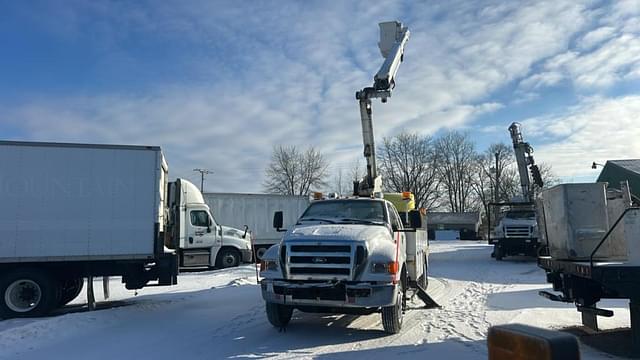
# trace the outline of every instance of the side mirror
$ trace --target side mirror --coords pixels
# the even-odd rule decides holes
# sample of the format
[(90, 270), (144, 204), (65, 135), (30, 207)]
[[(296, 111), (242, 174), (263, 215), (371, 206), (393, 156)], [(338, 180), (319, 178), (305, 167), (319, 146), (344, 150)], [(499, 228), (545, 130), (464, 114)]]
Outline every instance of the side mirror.
[(245, 239), (248, 231), (248, 227), (249, 229), (248, 225), (244, 225), (244, 232), (242, 236), (243, 239)]
[(213, 223), (211, 218), (209, 217), (207, 221), (207, 233), (211, 233), (211, 226)]
[(275, 231), (281, 232), (286, 231), (286, 229), (282, 229), (283, 225), (283, 212), (281, 211), (277, 211), (274, 213), (273, 222), (273, 227), (277, 230)]
[(411, 227), (414, 228), (422, 228), (422, 217), (420, 213), (420, 211), (416, 210), (413, 210), (408, 213), (409, 218), (409, 222)]
[(220, 236), (222, 236), (222, 226), (217, 226), (218, 234)]

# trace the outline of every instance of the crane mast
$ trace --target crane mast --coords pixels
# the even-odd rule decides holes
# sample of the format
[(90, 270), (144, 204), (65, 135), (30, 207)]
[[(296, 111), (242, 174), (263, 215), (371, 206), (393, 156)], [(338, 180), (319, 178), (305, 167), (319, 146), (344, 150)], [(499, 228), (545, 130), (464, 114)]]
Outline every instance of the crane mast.
[(508, 127), (513, 144), (520, 180), (522, 195), (525, 202), (533, 202), (533, 195), (529, 173), (530, 168), (534, 182), (540, 187), (544, 186), (540, 174), (539, 169), (535, 162), (533, 155), (533, 149), (530, 144), (524, 141), (520, 128), (521, 126), (519, 123), (515, 122)]
[(379, 98), (385, 104), (395, 86), (395, 77), (400, 64), (403, 60), (404, 49), (410, 33), (407, 28), (402, 26), (402, 23), (395, 21), (380, 23), (380, 40), (378, 44), (381, 54), (385, 59), (381, 67), (374, 77), (373, 86), (364, 88), (356, 93), (356, 98), (359, 102), (363, 141), (364, 148), (363, 152), (366, 162), (367, 173), (361, 181), (354, 184), (354, 196), (373, 196), (376, 192), (381, 192), (382, 180), (377, 172), (372, 115), (372, 99)]

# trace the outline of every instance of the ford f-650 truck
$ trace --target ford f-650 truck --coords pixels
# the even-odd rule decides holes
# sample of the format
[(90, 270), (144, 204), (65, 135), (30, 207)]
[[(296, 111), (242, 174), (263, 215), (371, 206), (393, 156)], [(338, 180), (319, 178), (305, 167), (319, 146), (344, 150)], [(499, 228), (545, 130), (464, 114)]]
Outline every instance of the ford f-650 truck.
[[(294, 309), (307, 312), (363, 314), (381, 312), (383, 327), (389, 333), (400, 332), (409, 287), (427, 288), (428, 247), (426, 233), (422, 226), (421, 214), (414, 210), (409, 213), (410, 229), (405, 229), (397, 211), (391, 202), (376, 198), (349, 198), (343, 199), (315, 201), (309, 206), (293, 228), (287, 230), (280, 244), (271, 247), (263, 256), (261, 270), (261, 285), (268, 318), (272, 325), (283, 328), (290, 320)], [(282, 212), (277, 212), (274, 217), (274, 228), (282, 227)]]

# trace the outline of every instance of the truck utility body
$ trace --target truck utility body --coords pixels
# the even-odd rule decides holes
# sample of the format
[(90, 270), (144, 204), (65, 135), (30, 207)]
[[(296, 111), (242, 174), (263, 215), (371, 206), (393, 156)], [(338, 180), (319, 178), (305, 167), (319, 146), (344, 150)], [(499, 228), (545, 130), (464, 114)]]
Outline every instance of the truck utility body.
[(543, 237), (548, 249), (548, 253), (538, 258), (538, 265), (546, 271), (548, 281), (559, 294), (544, 291), (539, 294), (553, 301), (572, 302), (582, 314), (582, 321), (585, 326), (597, 330), (597, 316), (614, 316), (612, 311), (596, 307), (601, 298), (630, 299), (632, 342), (634, 352), (640, 355), (640, 208), (631, 206), (631, 199), (627, 183), (623, 182), (620, 190), (607, 188), (607, 183), (575, 184), (563, 184), (544, 191), (539, 200), (539, 215), (538, 220)]
[(69, 302), (81, 291), (84, 276), (120, 276), (128, 289), (139, 289), (152, 280), (158, 285), (176, 284), (177, 258), (173, 252), (165, 252), (163, 242), (168, 167), (159, 147), (45, 143), (0, 141), (0, 317), (38, 315)]

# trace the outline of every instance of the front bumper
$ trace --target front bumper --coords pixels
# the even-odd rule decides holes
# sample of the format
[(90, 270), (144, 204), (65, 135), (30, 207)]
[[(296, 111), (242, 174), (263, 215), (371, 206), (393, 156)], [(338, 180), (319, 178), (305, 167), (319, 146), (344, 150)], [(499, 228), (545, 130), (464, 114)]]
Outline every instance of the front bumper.
[(241, 250), (240, 250), (243, 264), (244, 263), (247, 263), (252, 262), (253, 256), (252, 250), (250, 249), (243, 249)]
[(524, 254), (537, 255), (537, 250), (539, 243), (537, 238), (527, 238), (510, 237), (504, 238), (494, 239), (493, 244), (498, 246), (507, 254)]
[(263, 279), (261, 285), (263, 299), (268, 302), (291, 305), (363, 308), (381, 307), (395, 305), (398, 289), (397, 285), (390, 283), (372, 283), (366, 282), (349, 284), (341, 282), (337, 283), (325, 282), (290, 282), (281, 280)]

